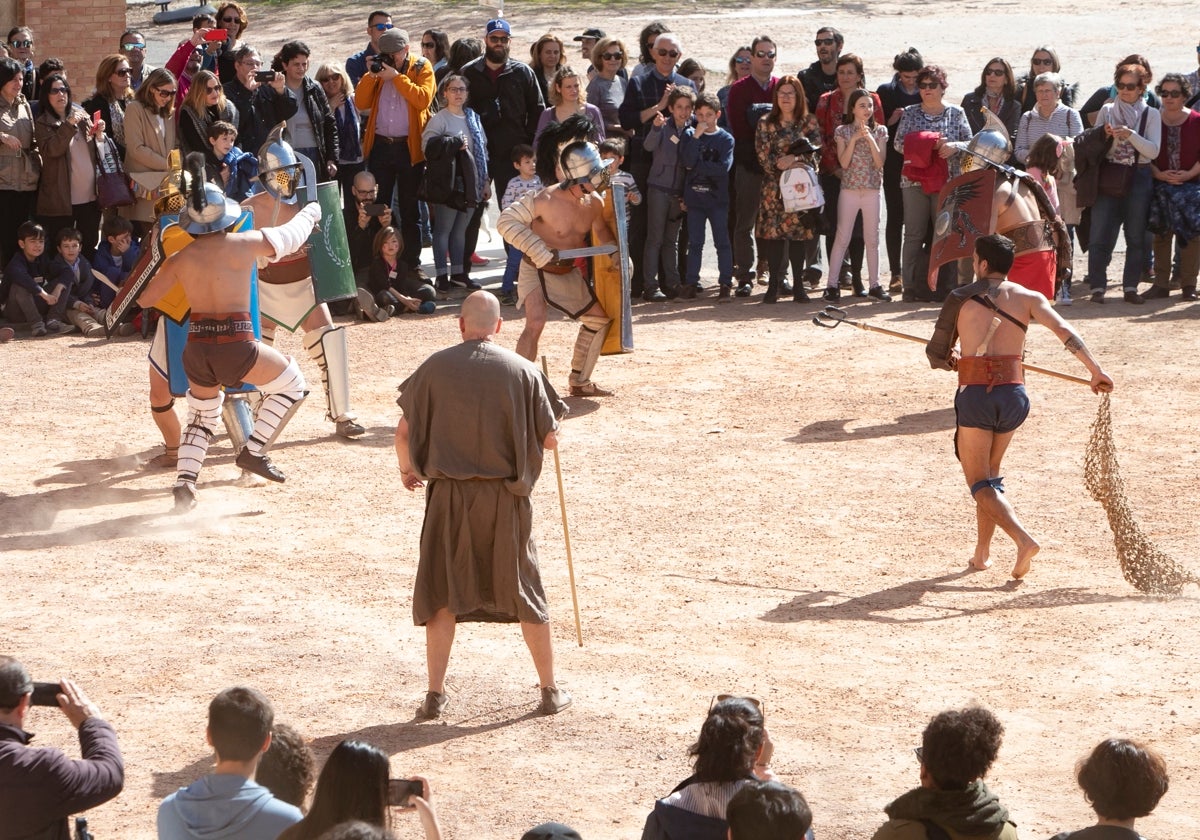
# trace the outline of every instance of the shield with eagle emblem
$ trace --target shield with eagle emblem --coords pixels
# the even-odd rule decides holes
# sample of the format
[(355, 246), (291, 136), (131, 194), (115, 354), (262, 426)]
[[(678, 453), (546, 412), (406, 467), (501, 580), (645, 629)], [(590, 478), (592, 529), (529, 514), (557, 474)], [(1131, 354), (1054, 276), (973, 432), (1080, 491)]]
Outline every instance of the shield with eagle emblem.
[(975, 239), (993, 232), (995, 222), (994, 207), (996, 173), (991, 167), (968, 172), (948, 182), (940, 191), (934, 221), (934, 234), (929, 263), (929, 288), (934, 288), (939, 267), (948, 262), (973, 255)]

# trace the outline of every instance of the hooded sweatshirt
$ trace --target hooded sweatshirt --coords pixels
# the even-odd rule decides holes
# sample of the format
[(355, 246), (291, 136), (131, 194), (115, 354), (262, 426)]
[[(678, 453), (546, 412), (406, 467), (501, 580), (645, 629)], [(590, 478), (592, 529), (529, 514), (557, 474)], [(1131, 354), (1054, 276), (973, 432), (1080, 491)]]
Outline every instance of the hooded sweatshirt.
[(975, 781), (962, 791), (916, 788), (904, 794), (885, 807), (885, 811), (890, 819), (876, 831), (873, 840), (922, 840), (927, 837), (923, 820), (930, 820), (945, 829), (953, 840), (964, 838), (989, 838), (993, 840), (1016, 840), (1016, 825), (1008, 820), (1008, 812), (982, 781)]
[(222, 838), (237, 838), (241, 840), (275, 840), (282, 831), (300, 820), (302, 815), (298, 808), (275, 798), (266, 788), (243, 776), (232, 774), (214, 774), (205, 777), (167, 797), (159, 807), (157, 822), (159, 840), (218, 840)]

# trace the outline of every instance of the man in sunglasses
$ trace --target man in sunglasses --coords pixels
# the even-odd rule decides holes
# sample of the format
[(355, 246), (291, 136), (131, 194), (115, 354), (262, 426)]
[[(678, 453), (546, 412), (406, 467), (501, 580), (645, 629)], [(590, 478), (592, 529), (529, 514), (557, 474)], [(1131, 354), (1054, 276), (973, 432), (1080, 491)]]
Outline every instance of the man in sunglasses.
[(38, 99), (37, 75), (34, 63), (35, 54), (34, 49), (34, 36), (32, 30), (23, 26), (16, 26), (9, 31), (6, 42), (9, 55), (21, 65), (24, 74), (21, 91), (28, 101), (32, 102)]
[(836, 72), (837, 61), (840, 56), (844, 42), (843, 34), (834, 27), (825, 26), (817, 31), (814, 41), (817, 53), (817, 61), (796, 73), (803, 85), (808, 105), (809, 113), (814, 113), (821, 94), (834, 90), (837, 86)]
[[(652, 155), (644, 149), (644, 142), (657, 114), (661, 113), (668, 118), (667, 103), (671, 92), (678, 86), (694, 87), (691, 80), (674, 71), (682, 56), (681, 42), (677, 34), (663, 33), (657, 37), (652, 53), (654, 64), (647, 72), (631, 77), (618, 113), (622, 128), (636, 132), (629, 140), (626, 160), (639, 190), (643, 195), (647, 194)], [(629, 243), (633, 264), (631, 291), (633, 297), (648, 295), (656, 300), (657, 287), (647, 288), (645, 282), (647, 273), (657, 276), (657, 271), (646, 272), (643, 257), (647, 232), (646, 203), (632, 207), (629, 231)]]
[(367, 31), (369, 38), (369, 43), (364, 49), (351, 55), (346, 61), (345, 68), (352, 81), (353, 85), (357, 86), (359, 82), (367, 73), (370, 60), (380, 53), (379, 40), (383, 33), (393, 28), (392, 19), (390, 13), (382, 10), (375, 10), (368, 16)]
[(129, 30), (121, 35), (119, 47), (119, 52), (126, 57), (131, 69), (130, 82), (131, 89), (136, 91), (144, 79), (155, 67), (145, 63), (146, 51), (146, 39), (140, 32)]
[(263, 62), (257, 49), (248, 45), (243, 45), (233, 52), (233, 58), (236, 77), (223, 85), (225, 96), (237, 108), (238, 122), (238, 138), (240, 149), (256, 152), (261, 147), (273, 127), (294, 117), (299, 107), (299, 99), (287, 88), (285, 74), (276, 72), (270, 81), (258, 82), (258, 75), (263, 69)]

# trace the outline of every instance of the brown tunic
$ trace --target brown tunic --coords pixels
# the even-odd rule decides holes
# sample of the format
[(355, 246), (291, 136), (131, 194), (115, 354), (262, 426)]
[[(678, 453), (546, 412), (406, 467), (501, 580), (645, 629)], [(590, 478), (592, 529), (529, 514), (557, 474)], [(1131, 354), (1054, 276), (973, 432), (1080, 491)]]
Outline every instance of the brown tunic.
[(414, 471), (426, 481), (426, 507), (413, 603), (414, 623), (423, 626), (440, 608), (448, 608), (460, 621), (547, 622), (548, 612), (538, 569), (529, 497), (543, 465), (542, 443), (567, 410), (551, 385), (532, 363), (492, 342), (472, 340), (433, 354), (401, 386), (400, 404), (409, 427), (409, 449)]

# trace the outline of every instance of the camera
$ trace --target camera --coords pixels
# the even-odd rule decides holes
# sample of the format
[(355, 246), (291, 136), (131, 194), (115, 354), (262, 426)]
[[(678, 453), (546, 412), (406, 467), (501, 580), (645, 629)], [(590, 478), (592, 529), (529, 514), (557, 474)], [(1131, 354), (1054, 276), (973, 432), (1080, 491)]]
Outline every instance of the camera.
[(255, 72), (254, 77), (258, 84), (268, 84), (274, 81), (275, 74), (275, 70), (260, 70)]
[(62, 691), (61, 687), (59, 683), (46, 682), (34, 682), (30, 705), (35, 706), (58, 707), (57, 695)]
[(381, 72), (385, 64), (392, 67), (395, 67), (392, 55), (382, 54), (376, 56), (371, 59), (370, 72), (375, 73)]

